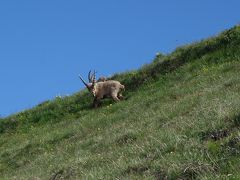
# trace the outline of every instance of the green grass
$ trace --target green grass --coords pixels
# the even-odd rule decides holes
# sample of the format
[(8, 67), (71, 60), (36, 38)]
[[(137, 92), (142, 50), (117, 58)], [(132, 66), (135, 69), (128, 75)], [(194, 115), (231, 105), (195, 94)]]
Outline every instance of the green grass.
[(44, 102), (32, 109), (13, 115), (1, 120), (0, 125), (0, 179), (116, 179), (240, 179), (240, 96), (240, 26), (237, 26), (215, 37), (190, 45), (179, 48), (169, 55), (156, 57), (152, 63), (138, 70), (114, 75), (113, 79), (120, 80), (126, 87), (126, 100), (119, 103), (114, 103), (110, 100), (105, 100), (101, 108), (91, 109), (91, 97), (85, 90), (71, 96)]

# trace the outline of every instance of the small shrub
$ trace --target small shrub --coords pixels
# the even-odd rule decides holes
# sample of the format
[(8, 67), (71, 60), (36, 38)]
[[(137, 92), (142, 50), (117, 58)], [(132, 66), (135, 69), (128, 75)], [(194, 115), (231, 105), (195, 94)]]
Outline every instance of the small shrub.
[(16, 119), (10, 118), (6, 118), (8, 119), (4, 119), (0, 120), (0, 133), (3, 133), (7, 131), (12, 131), (16, 129), (18, 125), (18, 121)]
[(240, 126), (240, 113), (236, 115), (233, 119), (234, 125), (238, 127)]
[(218, 155), (221, 151), (221, 146), (219, 142), (217, 142), (209, 141), (207, 144), (208, 151), (212, 154), (214, 155)]

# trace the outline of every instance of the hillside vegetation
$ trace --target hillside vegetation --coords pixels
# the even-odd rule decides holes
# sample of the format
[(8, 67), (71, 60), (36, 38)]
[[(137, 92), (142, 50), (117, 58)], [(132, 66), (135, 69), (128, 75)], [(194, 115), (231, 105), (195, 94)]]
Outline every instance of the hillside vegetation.
[(215, 37), (190, 45), (178, 48), (172, 53), (168, 55), (158, 55), (151, 64), (145, 66), (138, 70), (114, 75), (111, 79), (116, 79), (126, 86), (125, 100), (115, 104), (110, 100), (105, 100), (99, 109), (91, 109), (92, 96), (85, 90), (68, 97), (59, 97), (51, 101), (43, 102), (34, 108), (8, 117), (0, 121), (0, 179), (113, 179), (240, 179), (240, 71), (240, 26), (236, 26)]

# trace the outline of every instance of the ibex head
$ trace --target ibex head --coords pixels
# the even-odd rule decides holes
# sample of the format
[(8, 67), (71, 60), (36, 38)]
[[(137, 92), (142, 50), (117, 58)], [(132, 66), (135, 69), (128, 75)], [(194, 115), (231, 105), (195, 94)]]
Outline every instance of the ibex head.
[(86, 83), (80, 75), (79, 76), (79, 77), (83, 83), (87, 88), (89, 91), (90, 92), (94, 95), (92, 96), (95, 96), (95, 92), (96, 78), (96, 72), (95, 69), (93, 73), (90, 72), (92, 71), (89, 71), (88, 76), (89, 83)]

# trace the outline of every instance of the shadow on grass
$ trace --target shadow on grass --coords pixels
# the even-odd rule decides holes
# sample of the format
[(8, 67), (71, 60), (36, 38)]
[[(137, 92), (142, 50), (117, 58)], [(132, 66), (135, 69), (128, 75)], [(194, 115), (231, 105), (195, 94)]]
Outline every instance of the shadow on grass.
[(225, 119), (226, 121), (231, 123), (228, 127), (223, 129), (219, 129), (209, 130), (205, 132), (201, 132), (199, 135), (202, 141), (212, 140), (217, 141), (229, 136), (239, 128), (240, 124), (240, 113), (229, 117), (228, 115)]
[(148, 166), (143, 165), (139, 164), (140, 165), (130, 166), (124, 171), (124, 174), (137, 174), (141, 175), (150, 169)]
[(50, 180), (59, 180), (66, 179), (70, 179), (74, 177), (75, 177), (76, 172), (75, 171), (73, 168), (69, 167), (64, 169), (63, 169), (55, 171), (54, 173), (53, 171), (51, 178), (50, 176)]
[(137, 139), (136, 135), (131, 133), (129, 133), (121, 136), (115, 141), (117, 145), (122, 146), (123, 145), (130, 144), (136, 141)]
[(1, 162), (7, 166), (9, 168), (13, 170), (17, 169), (18, 168), (22, 167), (30, 163), (31, 163), (31, 159), (36, 156), (43, 153), (44, 151), (39, 144), (29, 144), (18, 150), (18, 151), (15, 155), (9, 154), (11, 153), (6, 152), (1, 155)]
[(183, 168), (178, 178), (176, 179), (196, 179), (199, 175), (211, 173), (216, 172), (217, 169), (209, 164), (205, 164), (196, 162), (192, 163), (190, 163), (186, 165), (184, 169)]

